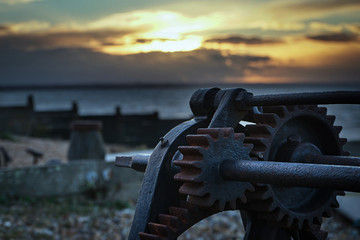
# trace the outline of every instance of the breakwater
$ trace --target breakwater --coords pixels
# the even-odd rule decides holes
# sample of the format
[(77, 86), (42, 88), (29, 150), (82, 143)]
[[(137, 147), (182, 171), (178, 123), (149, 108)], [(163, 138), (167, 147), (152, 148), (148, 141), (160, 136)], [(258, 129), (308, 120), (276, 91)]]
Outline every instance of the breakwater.
[(70, 135), (70, 124), (75, 120), (92, 120), (101, 121), (103, 127), (102, 132), (105, 143), (115, 143), (129, 145), (145, 145), (149, 147), (154, 147), (157, 143), (160, 137), (166, 134), (173, 127), (187, 119), (160, 119), (157, 112), (149, 114), (138, 114), (126, 115), (122, 114), (120, 108), (116, 106), (114, 114), (102, 115), (80, 115), (77, 102), (73, 102), (70, 109), (63, 110), (41, 111), (36, 111), (34, 106), (35, 104), (32, 96), (29, 95), (26, 104), (22, 106), (0, 106), (0, 131), (3, 132), (27, 136), (69, 139)]

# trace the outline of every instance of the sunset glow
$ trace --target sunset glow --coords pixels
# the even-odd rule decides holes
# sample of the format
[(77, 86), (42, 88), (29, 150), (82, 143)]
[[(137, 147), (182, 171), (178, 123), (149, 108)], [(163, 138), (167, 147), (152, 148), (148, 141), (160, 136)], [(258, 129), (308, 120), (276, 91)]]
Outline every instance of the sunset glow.
[[(337, 2), (327, 1), (244, 1), (240, 2), (230, 1), (213, 1), (210, 5), (200, 1), (184, 1), (180, 3), (160, 0), (155, 5), (123, 3), (89, 3), (87, 11), (76, 3), (65, 11), (56, 2), (24, 0), (0, 0), (0, 45), (3, 49), (21, 51), (34, 55), (38, 52), (47, 53), (54, 51), (80, 51), (84, 54), (97, 54), (111, 61), (125, 61), (139, 57), (137, 64), (145, 60), (148, 53), (158, 57), (152, 61), (164, 61), (172, 67), (179, 64), (192, 68), (191, 72), (200, 71), (196, 75), (203, 76), (204, 81), (235, 82), (273, 82), (312, 81), (312, 79), (323, 79), (315, 81), (334, 81), (344, 75), (352, 81), (359, 81), (360, 69), (355, 63), (360, 61), (360, 2), (356, 1)], [(15, 15), (26, 9), (34, 9), (23, 15)], [(336, 72), (326, 77), (328, 67)], [(192, 76), (179, 76), (181, 82)], [(47, 9), (45, 14), (40, 14), (41, 6)], [(217, 68), (217, 75), (208, 73)], [(140, 66), (131, 65), (137, 72)], [(74, 57), (74, 59), (91, 59)], [(115, 62), (109, 66), (116, 66)], [(188, 62), (190, 58), (194, 63)]]

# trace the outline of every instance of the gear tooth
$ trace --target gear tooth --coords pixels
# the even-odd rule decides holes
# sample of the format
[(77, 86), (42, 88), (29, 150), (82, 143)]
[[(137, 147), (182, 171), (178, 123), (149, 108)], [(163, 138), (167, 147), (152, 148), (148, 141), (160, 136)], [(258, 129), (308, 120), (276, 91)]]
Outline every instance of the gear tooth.
[(213, 198), (211, 198), (210, 194), (207, 194), (202, 197), (198, 197), (189, 195), (188, 200), (189, 203), (202, 207), (206, 207), (206, 208), (210, 207), (214, 205), (215, 201)]
[(345, 145), (347, 143), (347, 139), (345, 138), (339, 138), (339, 143), (341, 146), (341, 147)]
[(201, 183), (187, 183), (185, 182), (179, 189), (179, 193), (186, 195), (188, 195), (200, 197), (204, 196), (207, 193), (204, 191), (203, 184)]
[(267, 191), (262, 190), (258, 189), (257, 190), (257, 191), (250, 193), (248, 194), (250, 194), (252, 199), (262, 200), (266, 200), (270, 198), (271, 196), (271, 194)]
[(249, 143), (245, 143), (243, 144), (244, 146), (248, 151), (250, 153), (254, 146), (254, 144)]
[(256, 189), (255, 188), (253, 184), (250, 184), (247, 189), (247, 191), (253, 193), (251, 192), (255, 192)]
[(277, 207), (273, 200), (272, 201), (272, 198), (270, 202), (272, 203), (268, 204), (268, 207), (267, 207), (269, 211), (274, 211), (276, 208)]
[(325, 107), (318, 107), (317, 109), (319, 110), (317, 110), (321, 115), (326, 116), (327, 112), (327, 108)]
[(334, 208), (339, 208), (340, 205), (339, 204), (337, 200), (335, 200), (330, 206)]
[(331, 213), (330, 209), (325, 209), (325, 210), (322, 215), (324, 217), (328, 217), (326, 218), (331, 217), (332, 214)]
[(185, 223), (189, 222), (190, 218), (189, 214), (189, 210), (185, 208), (179, 207), (170, 207), (169, 209), (169, 213), (174, 216), (178, 217), (183, 223)]
[(346, 195), (344, 191), (338, 191), (337, 190), (336, 195), (345, 196)]
[(234, 139), (235, 135), (234, 130), (233, 128), (223, 128), (219, 131), (221, 131), (223, 135), (221, 136), (223, 137), (230, 138)]
[(279, 209), (277, 209), (276, 212), (276, 221), (280, 222), (285, 217), (285, 213)]
[(279, 119), (278, 115), (270, 113), (266, 113), (262, 114), (254, 114), (254, 118), (256, 122), (263, 123), (265, 123), (271, 126), (272, 127), (276, 127), (278, 123), (280, 118)]
[(265, 106), (267, 107), (263, 107), (263, 112), (266, 113), (274, 113), (278, 115), (280, 117), (285, 117), (288, 113), (288, 111), (286, 107), (284, 106)]
[(222, 128), (199, 128), (197, 132), (199, 134), (206, 134), (210, 136), (215, 140), (216, 140), (221, 137), (224, 137), (224, 133)]
[(314, 217), (313, 219), (313, 223), (319, 225), (323, 224), (322, 223), (322, 218), (320, 217)]
[(147, 233), (141, 232), (139, 234), (140, 239), (143, 240), (163, 240), (165, 239), (157, 235)]
[(200, 160), (203, 158), (204, 148), (197, 146), (179, 146), (178, 149), (183, 155), (183, 159), (190, 160)]
[(162, 224), (150, 222), (148, 223), (149, 231), (152, 234), (160, 235), (161, 236), (165, 236), (165, 237), (170, 235), (171, 229), (167, 226)]
[(174, 176), (174, 179), (178, 181), (190, 182), (194, 182), (196, 183), (201, 182), (201, 175), (200, 177), (201, 170), (199, 169), (193, 168), (191, 169), (186, 169), (186, 173), (185, 171), (182, 171), (178, 173)]
[(202, 146), (206, 148), (207, 148), (212, 140), (209, 136), (210, 135), (187, 135), (186, 137), (187, 141), (190, 146)]
[(189, 210), (189, 214), (190, 213), (193, 215), (199, 213), (199, 207), (186, 201), (181, 201), (180, 203), (180, 207), (185, 208)]
[(286, 223), (286, 225), (289, 229), (292, 225), (293, 227), (294, 221), (294, 217), (292, 216), (287, 216)]
[(197, 134), (204, 135), (205, 135), (205, 134), (210, 136), (210, 137), (214, 139), (218, 139), (219, 137), (219, 133), (218, 129), (214, 128), (200, 128), (197, 130)]
[(243, 133), (235, 133), (234, 135), (234, 139), (235, 139), (239, 141), (244, 141), (245, 137), (245, 134)]
[(336, 117), (333, 115), (329, 115), (327, 116), (326, 117), (326, 118), (329, 122), (332, 126), (333, 125), (335, 121)]
[(243, 196), (240, 196), (239, 200), (242, 202), (240, 203), (244, 203), (242, 204), (247, 203), (247, 197), (245, 195), (241, 195)]
[(316, 105), (306, 105), (306, 107), (307, 109), (319, 112), (320, 111), (318, 106)]
[(336, 135), (339, 135), (342, 129), (342, 126), (334, 126), (333, 128)]
[(219, 211), (224, 211), (226, 203), (226, 201), (222, 200), (217, 200), (216, 202), (215, 200), (215, 205), (214, 205), (218, 210)]
[(178, 166), (182, 168), (196, 168), (200, 169), (202, 164), (202, 162), (200, 161), (196, 161), (180, 160), (175, 160), (174, 163), (174, 165)]
[(174, 229), (177, 230), (180, 228), (180, 219), (178, 217), (166, 214), (159, 214), (159, 221), (161, 224), (169, 226)]
[(231, 210), (236, 210), (237, 207), (236, 200), (232, 200), (230, 201), (229, 202), (229, 206)]
[(312, 224), (312, 219), (305, 218), (303, 222), (303, 228), (309, 228)]
[(298, 218), (298, 229), (302, 229), (303, 227), (304, 220), (302, 218)]

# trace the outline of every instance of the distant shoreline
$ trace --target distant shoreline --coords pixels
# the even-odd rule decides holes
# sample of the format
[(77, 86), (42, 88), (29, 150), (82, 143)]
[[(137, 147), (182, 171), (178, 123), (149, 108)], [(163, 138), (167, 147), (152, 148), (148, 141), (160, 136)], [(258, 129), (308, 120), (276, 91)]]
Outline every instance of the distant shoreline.
[(25, 85), (17, 86), (19, 85), (5, 86), (0, 86), (0, 91), (9, 90), (21, 90), (40, 89), (38, 90), (47, 89), (93, 89), (104, 88), (102, 89), (111, 88), (174, 88), (180, 88), (195, 87), (201, 88), (220, 87), (224, 88), (253, 86), (260, 87), (288, 86), (290, 87), (305, 86), (303, 85), (318, 87), (325, 86), (340, 87), (354, 87), (355, 90), (360, 88), (360, 83), (354, 82), (345, 82), (343, 83), (223, 83), (191, 84), (187, 83), (175, 84), (177, 83), (171, 84), (156, 83), (148, 84), (141, 83), (127, 84), (88, 84), (80, 85), (82, 84), (66, 85), (60, 85), (62, 84), (54, 85)]

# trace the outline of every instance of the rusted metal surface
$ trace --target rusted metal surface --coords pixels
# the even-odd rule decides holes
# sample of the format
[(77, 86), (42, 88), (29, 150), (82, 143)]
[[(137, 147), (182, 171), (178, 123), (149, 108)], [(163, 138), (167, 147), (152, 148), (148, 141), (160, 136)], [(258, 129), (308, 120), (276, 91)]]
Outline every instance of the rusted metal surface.
[(252, 96), (252, 94), (248, 94), (245, 98), (241, 95), (237, 96), (236, 101), (242, 104), (249, 106), (265, 106), (288, 105), (299, 105), (330, 104), (360, 104), (360, 95), (358, 91), (333, 91), (331, 92), (322, 92), (302, 93), (280, 94), (266, 95)]
[[(360, 192), (360, 158), (350, 156), (342, 149), (347, 140), (338, 136), (342, 128), (334, 125), (335, 116), (326, 114), (326, 108), (311, 104), (360, 104), (360, 92), (350, 91), (284, 94), (257, 96), (241, 88), (221, 90), (217, 88), (197, 90), (190, 100), (190, 106), (194, 114), (194, 120), (181, 124), (164, 136), (150, 156), (135, 156), (117, 158), (116, 165), (146, 172), (129, 239), (175, 239), (194, 224), (204, 218), (218, 212), (226, 210), (240, 210), (246, 232), (244, 239), (299, 240), (326, 240), (327, 233), (321, 230), (322, 218), (331, 216), (331, 208), (338, 207), (337, 196), (344, 195), (344, 190)], [(252, 122), (255, 124), (243, 126), (238, 123), (243, 120)]]
[(253, 161), (246, 160), (232, 161), (228, 160), (223, 162), (221, 166), (220, 174), (224, 180), (246, 182), (250, 181), (254, 183), (264, 183), (273, 184), (286, 187), (326, 188), (337, 190), (360, 192), (360, 168), (357, 168), (349, 166), (340, 166), (317, 164), (294, 163), (288, 162)]
[(145, 155), (124, 156), (122, 156), (116, 157), (115, 161), (115, 165), (120, 167), (124, 167), (131, 168), (137, 171), (141, 172), (145, 172), (150, 156), (151, 155), (147, 155), (143, 154)]

